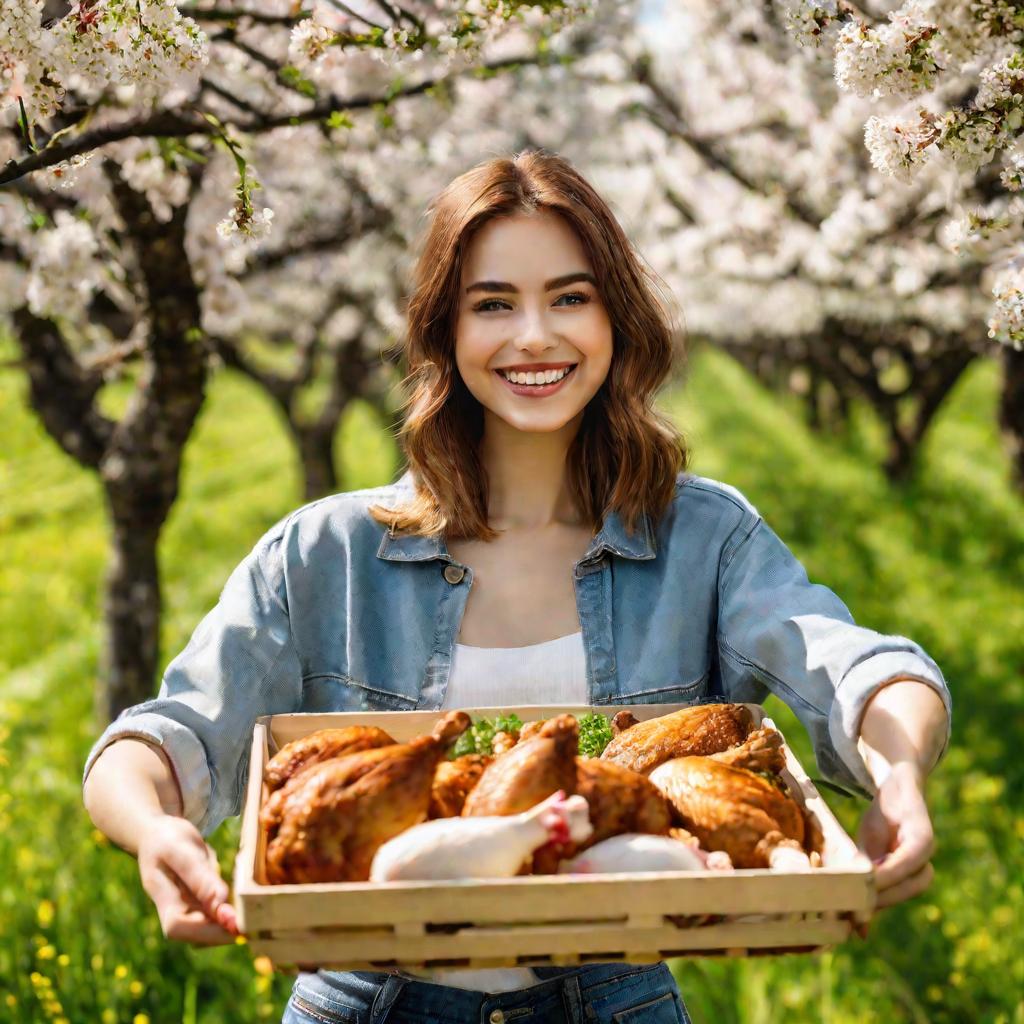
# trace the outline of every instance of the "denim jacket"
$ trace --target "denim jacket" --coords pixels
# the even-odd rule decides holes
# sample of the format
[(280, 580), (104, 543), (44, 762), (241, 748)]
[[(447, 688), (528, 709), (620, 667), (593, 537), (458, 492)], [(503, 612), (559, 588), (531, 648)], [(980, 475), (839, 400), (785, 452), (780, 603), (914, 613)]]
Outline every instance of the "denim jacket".
[[(215, 607), (202, 619), (184, 650), (168, 664), (157, 697), (124, 710), (96, 741), (84, 766), (83, 782), (101, 749), (118, 738), (136, 737), (162, 747), (174, 768), (187, 816), (204, 836), (241, 809), (255, 718), (261, 715), (300, 712), (439, 709), (444, 699), (453, 653), (474, 573), (451, 556), (442, 538), (391, 533), (368, 514), (370, 504), (393, 505), (414, 486), (411, 471), (384, 487), (341, 493), (305, 505), (272, 526), (230, 576)], [(828, 780), (863, 793), (875, 791), (856, 746), (863, 709), (876, 690), (894, 676), (910, 676), (935, 688), (951, 714), (950, 696), (940, 669), (916, 642), (857, 626), (843, 602), (827, 587), (809, 582), (804, 568), (739, 491), (722, 483), (680, 472), (671, 503), (656, 525), (645, 515), (632, 535), (611, 511), (571, 570), (585, 651), (589, 704), (598, 707), (642, 703), (761, 702), (771, 691), (791, 707), (811, 736), (819, 771)]]

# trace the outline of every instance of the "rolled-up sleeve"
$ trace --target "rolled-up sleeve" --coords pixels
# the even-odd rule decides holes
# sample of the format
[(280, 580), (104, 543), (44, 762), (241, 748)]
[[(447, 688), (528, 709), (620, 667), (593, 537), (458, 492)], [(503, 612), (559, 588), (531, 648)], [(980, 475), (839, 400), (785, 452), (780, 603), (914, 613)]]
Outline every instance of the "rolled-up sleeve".
[(302, 693), (302, 674), (290, 627), (282, 549), (283, 521), (266, 534), (230, 576), (215, 607), (201, 620), (186, 646), (167, 666), (156, 698), (125, 709), (103, 732), (89, 753), (83, 771), (82, 785), (103, 748), (121, 738), (134, 737), (160, 747), (171, 763), (182, 794), (184, 815), (205, 837), (227, 817), (240, 813), (255, 719), (261, 715), (299, 711)]
[(761, 518), (752, 512), (736, 529), (723, 551), (719, 575), (718, 651), (725, 692), (748, 692), (751, 676), (789, 705), (810, 734), (819, 770), (825, 778), (868, 795), (876, 789), (857, 747), (861, 724), (868, 701), (894, 677), (908, 677), (931, 686), (939, 695), (947, 711), (947, 733), (942, 754), (948, 745), (952, 710), (949, 690), (938, 666), (917, 643), (904, 637), (882, 634), (857, 625), (843, 602), (826, 586), (811, 583), (803, 566)]

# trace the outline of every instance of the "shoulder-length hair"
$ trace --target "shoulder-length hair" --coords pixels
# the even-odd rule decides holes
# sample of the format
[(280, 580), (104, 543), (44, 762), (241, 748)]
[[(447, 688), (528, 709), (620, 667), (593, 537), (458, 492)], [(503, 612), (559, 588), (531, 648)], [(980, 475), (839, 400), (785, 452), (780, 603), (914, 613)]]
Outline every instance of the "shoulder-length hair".
[(403, 383), (407, 392), (399, 438), (415, 483), (413, 497), (399, 508), (369, 507), (374, 519), (395, 531), (492, 541), (500, 534), (488, 525), (488, 479), (479, 453), (484, 423), (482, 407), (463, 382), (455, 361), (455, 332), (464, 262), (474, 234), (489, 220), (545, 209), (561, 215), (578, 236), (588, 256), (613, 328), (613, 352), (607, 378), (585, 408), (580, 428), (567, 453), (567, 483), (578, 512), (594, 533), (610, 509), (616, 511), (631, 534), (645, 511), (656, 522), (672, 500), (677, 474), (687, 466), (687, 446), (672, 423), (653, 409), (654, 396), (672, 369), (674, 332), (671, 314), (659, 295), (659, 280), (641, 259), (605, 201), (566, 159), (543, 150), (527, 150), (510, 157), (489, 158), (453, 180), (431, 204), (406, 312), (404, 352), (410, 369)]

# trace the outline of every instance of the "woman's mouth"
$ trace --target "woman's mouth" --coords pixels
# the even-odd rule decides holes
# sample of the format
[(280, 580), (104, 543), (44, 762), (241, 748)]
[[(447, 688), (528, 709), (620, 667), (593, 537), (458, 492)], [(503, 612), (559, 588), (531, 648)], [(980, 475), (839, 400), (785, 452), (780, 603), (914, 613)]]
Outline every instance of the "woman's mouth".
[(578, 364), (573, 364), (561, 378), (550, 383), (521, 384), (512, 382), (499, 370), (493, 371), (506, 388), (518, 395), (529, 397), (543, 397), (557, 392), (573, 376)]

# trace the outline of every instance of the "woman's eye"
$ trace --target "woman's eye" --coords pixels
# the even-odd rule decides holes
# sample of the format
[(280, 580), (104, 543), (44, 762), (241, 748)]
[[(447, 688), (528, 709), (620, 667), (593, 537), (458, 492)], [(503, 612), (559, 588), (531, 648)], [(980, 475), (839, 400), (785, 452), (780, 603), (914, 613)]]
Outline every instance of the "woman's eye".
[(473, 307), (476, 312), (484, 312), (491, 311), (487, 308), (495, 303), (501, 303), (503, 300), (492, 299), (488, 300), (484, 300)]
[(589, 296), (584, 293), (567, 293), (559, 297), (559, 301), (562, 299), (577, 299), (580, 301), (572, 304), (577, 305), (584, 304), (589, 301)]

